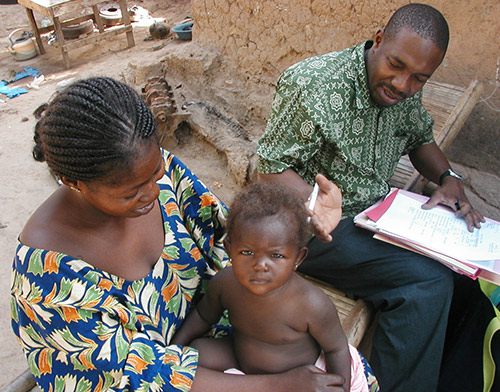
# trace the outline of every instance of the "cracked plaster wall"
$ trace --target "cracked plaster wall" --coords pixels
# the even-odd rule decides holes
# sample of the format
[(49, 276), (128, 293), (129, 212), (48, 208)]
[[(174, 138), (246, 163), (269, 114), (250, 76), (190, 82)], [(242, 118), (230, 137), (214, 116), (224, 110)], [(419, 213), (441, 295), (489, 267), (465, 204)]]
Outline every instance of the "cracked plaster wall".
[[(385, 23), (394, 11), (410, 1), (394, 0), (379, 1), (375, 0), (358, 1), (354, 0), (191, 0), (194, 21), (193, 42), (215, 48), (232, 63), (232, 71), (245, 79), (272, 87), (282, 71), (295, 62), (310, 56), (351, 46), (372, 37), (376, 30)], [(432, 0), (426, 2), (439, 9), (446, 17), (450, 26), (451, 40), (445, 60), (432, 78), (436, 80), (465, 87), (474, 79), (479, 79), (484, 85), (483, 99), (494, 91), (500, 58), (500, 0), (457, 0), (452, 2), (445, 0)], [(500, 128), (499, 113), (488, 106), (500, 107), (500, 87), (486, 103), (479, 102), (449, 152), (450, 159), (466, 165), (498, 175), (500, 171)], [(267, 115), (264, 108), (262, 116)]]
[[(260, 85), (260, 101), (252, 102), (252, 95), (243, 87), (234, 88), (233, 100), (225, 99), (230, 105), (239, 106), (237, 113), (248, 104), (251, 110), (250, 116), (264, 122), (267, 117), (275, 84), (281, 72), (294, 63), (310, 56), (348, 47), (372, 38), (377, 29), (383, 25), (394, 11), (410, 1), (396, 0), (261, 0), (191, 0), (192, 13), (195, 23), (193, 30), (193, 44), (217, 50), (222, 60), (224, 78), (237, 86), (235, 75), (245, 84), (254, 83)], [(444, 61), (433, 76), (434, 80), (465, 87), (474, 79), (479, 79), (484, 88), (481, 99), (488, 98), (486, 102), (478, 102), (456, 139), (446, 153), (449, 159), (460, 167), (465, 174), (475, 173), (472, 178), (482, 178), (482, 182), (467, 181), (467, 188), (478, 200), (480, 209), (490, 216), (500, 220), (500, 207), (496, 205), (500, 188), (500, 83), (499, 79), (500, 53), (500, 1), (496, 0), (430, 0), (425, 2), (439, 9), (447, 19), (450, 29), (450, 44)], [(263, 130), (263, 126), (252, 135), (257, 138)], [(220, 88), (216, 96), (222, 96)]]
[[(363, 1), (327, 0), (192, 0), (193, 15), (196, 23), (193, 33), (197, 41), (215, 46), (235, 61), (240, 70), (253, 76), (274, 81), (284, 69), (298, 60), (314, 55), (348, 47), (372, 37), (375, 31), (386, 22), (393, 12), (409, 1), (393, 0), (380, 1), (372, 0)], [(459, 0), (453, 1), (438, 0), (426, 2), (442, 11), (449, 23), (451, 34), (450, 47), (445, 61), (436, 75), (442, 81), (457, 84), (465, 84), (472, 78), (478, 78), (487, 83), (495, 77), (496, 61), (500, 53), (500, 2), (488, 0)]]

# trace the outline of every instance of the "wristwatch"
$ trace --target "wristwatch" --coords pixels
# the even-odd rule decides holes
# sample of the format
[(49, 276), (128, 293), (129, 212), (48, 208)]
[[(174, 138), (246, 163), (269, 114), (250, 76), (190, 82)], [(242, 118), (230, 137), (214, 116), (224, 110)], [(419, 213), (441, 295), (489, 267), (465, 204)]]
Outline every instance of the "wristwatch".
[(463, 177), (452, 170), (450, 168), (440, 175), (439, 180), (439, 185), (442, 186), (444, 180), (447, 176), (451, 176), (461, 181), (463, 181)]

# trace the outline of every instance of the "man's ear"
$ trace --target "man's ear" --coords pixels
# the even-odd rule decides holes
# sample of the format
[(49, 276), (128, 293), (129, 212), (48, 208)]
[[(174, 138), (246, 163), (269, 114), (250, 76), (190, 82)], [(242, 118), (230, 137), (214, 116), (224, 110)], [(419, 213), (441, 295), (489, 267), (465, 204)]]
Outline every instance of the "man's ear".
[(294, 270), (295, 270), (299, 267), (306, 257), (308, 253), (308, 248), (306, 247), (304, 247), (300, 249), (296, 260), (294, 264)]
[(377, 48), (382, 44), (384, 36), (384, 28), (379, 28), (375, 34), (373, 41), (373, 45), (372, 48)]

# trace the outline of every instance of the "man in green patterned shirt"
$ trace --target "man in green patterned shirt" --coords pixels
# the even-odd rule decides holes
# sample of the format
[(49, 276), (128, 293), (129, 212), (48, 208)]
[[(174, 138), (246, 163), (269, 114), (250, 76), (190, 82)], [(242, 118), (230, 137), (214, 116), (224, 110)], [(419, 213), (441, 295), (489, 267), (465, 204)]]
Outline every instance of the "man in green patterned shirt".
[[(421, 88), (444, 59), (449, 37), (448, 25), (440, 12), (428, 5), (410, 4), (399, 9), (391, 18), (386, 28), (378, 31), (373, 40), (351, 48), (310, 58), (291, 66), (279, 79), (267, 128), (258, 145), (258, 181), (282, 183), (294, 187), (306, 201), (319, 172), (338, 186), (342, 194), (342, 219), (330, 236), (321, 235), (311, 241), (309, 255), (300, 270), (328, 282), (338, 288), (362, 298), (380, 311), (370, 361), (383, 391), (435, 391), (437, 387), (448, 316), (453, 290), (453, 277), (450, 270), (438, 263), (423, 256), (374, 240), (369, 232), (355, 227), (351, 218), (389, 192), (389, 181), (401, 156), (408, 153), (416, 169), (428, 179), (441, 185), (423, 208), (431, 208), (440, 203), (451, 207), (464, 217), (470, 230), (479, 227), (484, 218), (469, 203), (458, 175), (452, 171), (446, 158), (434, 141), (432, 131), (433, 121), (421, 104)], [(321, 225), (322, 195), (312, 217), (315, 226)]]

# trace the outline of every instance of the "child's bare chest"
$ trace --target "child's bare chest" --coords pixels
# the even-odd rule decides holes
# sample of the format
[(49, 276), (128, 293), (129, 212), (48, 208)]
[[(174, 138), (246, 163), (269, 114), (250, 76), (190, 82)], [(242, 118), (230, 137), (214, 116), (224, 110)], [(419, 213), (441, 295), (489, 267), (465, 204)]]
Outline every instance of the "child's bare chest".
[(254, 338), (272, 344), (289, 344), (309, 336), (308, 329), (307, 317), (295, 307), (295, 304), (288, 303), (287, 299), (283, 298), (282, 300), (269, 302), (263, 305), (247, 303), (243, 301), (229, 309), (229, 316), (231, 324), (239, 334)]
[(319, 355), (319, 346), (308, 331), (306, 317), (298, 317), (290, 305), (283, 302), (281, 306), (273, 307), (265, 310), (247, 311), (243, 308), (230, 312), (230, 319), (234, 329), (233, 346), (236, 357), (240, 366), (245, 372), (254, 374), (263, 373), (279, 373), (302, 365), (313, 364)]

